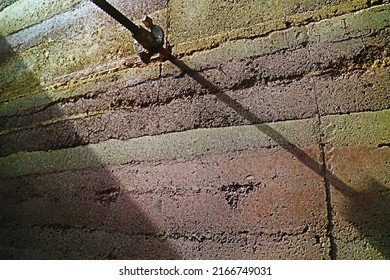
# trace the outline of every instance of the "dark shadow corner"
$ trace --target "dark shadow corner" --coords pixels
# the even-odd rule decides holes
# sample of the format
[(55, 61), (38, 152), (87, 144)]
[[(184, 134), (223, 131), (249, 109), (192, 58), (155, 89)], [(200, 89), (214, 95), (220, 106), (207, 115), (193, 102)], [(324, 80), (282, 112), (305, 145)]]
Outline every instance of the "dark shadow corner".
[[(160, 236), (163, 236), (143, 211), (138, 203), (105, 167), (85, 170), (73, 170), (51, 174), (33, 175), (13, 178), (1, 173), (0, 184), (0, 259), (179, 259), (180, 255)], [(64, 121), (60, 130), (53, 133), (45, 139), (32, 139), (19, 132), (9, 133), (0, 135), (0, 149), (3, 157), (22, 151), (48, 150), (53, 149), (51, 137), (60, 141), (72, 141), (77, 144), (82, 142), (71, 122)], [(12, 97), (13, 93), (20, 89), (12, 84), (26, 81), (26, 76), (33, 76), (5, 39), (0, 36), (0, 85), (1, 95)], [(17, 112), (17, 114), (0, 116), (0, 131), (15, 127), (24, 122), (33, 121), (36, 116), (32, 113)], [(61, 115), (61, 109), (56, 105), (51, 105), (48, 116)], [(17, 73), (1, 73), (8, 69), (15, 69), (15, 66), (8, 68), (4, 66), (11, 62), (16, 65)], [(39, 84), (37, 77), (28, 77), (28, 83)], [(46, 147), (37, 147), (35, 142), (46, 143)], [(68, 139), (62, 139), (57, 135), (67, 135)], [(36, 90), (42, 93), (43, 89), (36, 86)], [(11, 139), (18, 139), (12, 146)], [(93, 159), (93, 151), (89, 151)]]
[(368, 176), (362, 191), (356, 192), (350, 196), (344, 207), (346, 210), (346, 215), (345, 219), (352, 224), (369, 243), (372, 246), (386, 259), (390, 259), (390, 189), (374, 178)]

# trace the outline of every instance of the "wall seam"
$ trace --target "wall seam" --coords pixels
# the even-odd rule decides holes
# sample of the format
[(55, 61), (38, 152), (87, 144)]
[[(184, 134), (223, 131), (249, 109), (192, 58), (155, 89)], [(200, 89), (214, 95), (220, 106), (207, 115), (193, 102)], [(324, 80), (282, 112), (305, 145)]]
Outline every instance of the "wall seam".
[(322, 161), (322, 175), (324, 180), (325, 196), (327, 216), (327, 220), (326, 233), (329, 240), (329, 257), (332, 261), (337, 259), (337, 248), (336, 244), (334, 240), (333, 229), (334, 229), (332, 201), (330, 185), (327, 174), (328, 173), (326, 163), (326, 155), (325, 148), (324, 135), (322, 131), (322, 122), (318, 97), (319, 92), (317, 88), (315, 83), (314, 85), (315, 90), (314, 94), (318, 124), (319, 143), (319, 147)]
[(322, 161), (323, 174), (325, 190), (326, 199), (327, 217), (327, 235), (329, 239), (330, 244), (329, 249), (329, 256), (331, 260), (336, 260), (337, 258), (337, 247), (334, 238), (333, 231), (334, 227), (333, 218), (333, 214), (332, 199), (330, 185), (327, 175), (326, 162), (325, 144), (321, 143), (320, 146), (321, 155), (323, 162)]

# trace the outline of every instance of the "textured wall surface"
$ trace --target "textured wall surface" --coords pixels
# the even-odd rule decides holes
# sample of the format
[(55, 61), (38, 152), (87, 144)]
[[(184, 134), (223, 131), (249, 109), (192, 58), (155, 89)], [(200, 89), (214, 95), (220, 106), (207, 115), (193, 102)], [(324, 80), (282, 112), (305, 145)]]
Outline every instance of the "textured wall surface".
[(136, 22), (147, 13), (165, 30), (167, 46), (183, 65), (193, 70), (185, 74), (169, 61), (153, 60), (148, 66), (142, 63), (135, 52), (130, 33), (89, 1), (78, 0), (56, 1), (0, 0), (0, 259), (336, 259), (390, 259), (390, 4), (388, 0), (307, 0), (303, 1), (255, 0), (198, 0), (108, 1)]

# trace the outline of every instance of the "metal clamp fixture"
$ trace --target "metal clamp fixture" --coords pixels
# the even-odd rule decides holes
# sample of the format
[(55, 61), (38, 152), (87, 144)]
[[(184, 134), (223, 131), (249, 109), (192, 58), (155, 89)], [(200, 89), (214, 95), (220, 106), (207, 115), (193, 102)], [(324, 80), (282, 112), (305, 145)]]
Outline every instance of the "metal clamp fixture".
[(149, 63), (151, 58), (154, 54), (161, 53), (164, 57), (168, 56), (167, 50), (163, 48), (164, 42), (164, 32), (160, 26), (154, 25), (153, 21), (149, 16), (144, 16), (143, 23), (147, 29), (141, 26), (135, 24), (125, 16), (109, 3), (104, 0), (92, 0), (92, 2), (120, 23), (125, 27), (131, 32), (134, 39), (142, 46), (145, 51), (139, 52), (141, 60), (145, 63)]

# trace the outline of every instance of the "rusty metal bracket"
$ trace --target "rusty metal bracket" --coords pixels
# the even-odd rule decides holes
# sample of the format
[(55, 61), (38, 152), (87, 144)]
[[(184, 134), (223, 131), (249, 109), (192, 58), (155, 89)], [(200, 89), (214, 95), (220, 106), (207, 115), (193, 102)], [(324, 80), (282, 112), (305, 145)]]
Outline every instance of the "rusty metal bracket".
[(164, 42), (164, 32), (162, 28), (154, 24), (152, 19), (146, 15), (142, 21), (146, 28), (139, 26), (135, 24), (125, 16), (109, 3), (104, 0), (90, 0), (105, 12), (120, 23), (125, 27), (131, 32), (133, 37), (142, 47), (146, 51), (140, 51), (139, 55), (141, 59), (144, 63), (149, 63), (152, 56), (158, 53), (162, 54), (168, 60), (169, 54), (166, 49), (163, 48)]

